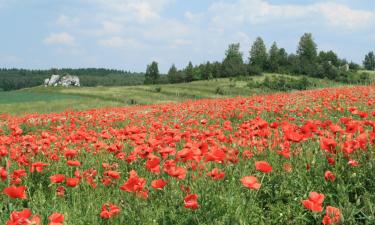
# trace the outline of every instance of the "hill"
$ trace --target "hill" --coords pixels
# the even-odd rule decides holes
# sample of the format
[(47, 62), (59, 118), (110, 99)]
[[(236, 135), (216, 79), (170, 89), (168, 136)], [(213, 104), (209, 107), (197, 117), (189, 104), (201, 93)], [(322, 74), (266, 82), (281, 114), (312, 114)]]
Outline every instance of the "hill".
[[(276, 74), (268, 74), (261, 76), (249, 77), (238, 79), (225, 78), (202, 81), (196, 81), (188, 83), (153, 85), (123, 86), (113, 87), (76, 87), (72, 88), (54, 87), (37, 87), (7, 92), (0, 92), (0, 114), (20, 114), (37, 112), (42, 113), (57, 112), (70, 109), (77, 110), (139, 104), (147, 104), (182, 101), (189, 99), (216, 98), (243, 96), (280, 91), (278, 90), (271, 90), (270, 88), (249, 86), (249, 83), (259, 82), (260, 83), (267, 77), (272, 76), (279, 77), (282, 75)], [(308, 80), (310, 84), (309, 88), (318, 88), (338, 86), (342, 86), (342, 83), (324, 79), (313, 78), (309, 77)], [(304, 76), (293, 76), (293, 78), (299, 79)]]

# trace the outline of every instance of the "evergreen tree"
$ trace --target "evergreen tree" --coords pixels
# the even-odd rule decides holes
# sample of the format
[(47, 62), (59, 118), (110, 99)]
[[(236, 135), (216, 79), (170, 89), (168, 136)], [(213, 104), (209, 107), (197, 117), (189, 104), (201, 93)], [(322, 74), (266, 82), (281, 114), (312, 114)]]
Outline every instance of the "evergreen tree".
[(261, 37), (257, 37), (252, 46), (250, 51), (249, 64), (250, 67), (254, 67), (258, 68), (262, 71), (264, 71), (266, 69), (267, 63), (267, 58), (268, 58), (267, 54), (267, 50), (263, 40)]
[(242, 54), (240, 51), (240, 44), (238, 43), (234, 43), (229, 45), (227, 51), (226, 49), (225, 58), (222, 64), (222, 73), (224, 77), (228, 77), (244, 75), (245, 73), (245, 69), (243, 61)]
[(179, 74), (175, 65), (176, 64), (172, 64), (172, 65), (168, 72), (167, 77), (169, 82), (172, 83), (176, 83), (181, 82), (179, 75)]
[(194, 80), (194, 68), (191, 61), (190, 61), (188, 65), (185, 69), (185, 80), (186, 82), (190, 82)]
[(375, 52), (371, 51), (365, 56), (364, 62), (363, 60), (363, 64), (365, 68), (365, 69), (370, 70), (375, 70), (375, 58), (374, 53)]
[(279, 51), (280, 51), (277, 46), (276, 42), (273, 42), (273, 43), (269, 51), (269, 57), (267, 65), (268, 65), (268, 70), (271, 72), (275, 72), (279, 71), (279, 69), (281, 58), (280, 58), (281, 56)]
[(297, 54), (299, 59), (299, 72), (303, 74), (311, 75), (315, 75), (316, 70), (317, 52), (317, 46), (313, 39), (312, 34), (310, 33), (306, 33), (300, 38), (299, 45), (297, 50)]
[(147, 84), (156, 84), (158, 81), (160, 76), (158, 68), (158, 63), (154, 61), (152, 63), (148, 65), (146, 70), (145, 79), (144, 83)]

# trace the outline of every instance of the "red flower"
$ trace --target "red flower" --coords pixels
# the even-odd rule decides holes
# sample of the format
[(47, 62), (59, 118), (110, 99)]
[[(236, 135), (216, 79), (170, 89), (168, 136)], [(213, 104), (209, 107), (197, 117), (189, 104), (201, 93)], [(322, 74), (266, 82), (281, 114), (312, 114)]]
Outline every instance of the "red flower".
[(241, 181), (244, 186), (250, 189), (259, 189), (261, 186), (260, 182), (259, 184), (257, 178), (253, 176), (246, 176), (242, 178), (241, 177)]
[(14, 198), (26, 199), (26, 195), (25, 191), (26, 187), (25, 186), (21, 186), (17, 187), (12, 185), (13, 186), (8, 187), (3, 189), (3, 193), (7, 195), (11, 198), (16, 199)]
[(304, 207), (314, 212), (321, 212), (323, 209), (322, 204), (324, 200), (325, 197), (324, 194), (322, 194), (315, 192), (310, 192), (309, 197), (309, 199), (301, 201), (303, 202)]
[(20, 212), (14, 211), (11, 213), (10, 218), (7, 222), (6, 225), (40, 225), (41, 223), (40, 217), (36, 215), (34, 215), (30, 220), (30, 218), (32, 215), (32, 213), (30, 209), (25, 209), (21, 211)]
[(62, 225), (62, 222), (64, 222), (64, 215), (59, 213), (54, 213), (48, 217), (48, 220), (51, 222), (47, 225)]
[(65, 191), (65, 187), (64, 186), (60, 186), (56, 188), (56, 195), (60, 197), (64, 197)]
[(45, 163), (39, 162), (35, 162), (37, 163), (33, 163), (31, 169), (30, 167), (30, 172), (34, 173), (32, 172), (36, 171), (40, 173), (41, 172), (42, 172), (44, 167), (48, 166), (50, 165)]
[(266, 173), (270, 173), (272, 171), (272, 167), (268, 162), (262, 161), (257, 161), (256, 163), (255, 161), (255, 166), (256, 170)]
[(61, 174), (56, 174), (51, 176), (50, 175), (50, 179), (51, 183), (60, 183), (64, 182), (65, 178), (65, 175)]
[(70, 187), (74, 187), (78, 185), (80, 180), (79, 178), (67, 178), (66, 181), (66, 185)]
[(359, 164), (356, 160), (350, 159), (348, 163), (349, 165), (353, 167), (357, 167)]
[(325, 180), (328, 181), (332, 181), (332, 182), (336, 179), (335, 175), (330, 171), (328, 169), (325, 173)]
[(80, 166), (81, 164), (79, 161), (75, 160), (68, 160), (67, 163), (69, 166)]
[(151, 182), (151, 186), (155, 189), (163, 189), (164, 187), (167, 183), (168, 182), (166, 182), (162, 179), (157, 179), (159, 180), (154, 180)]
[(117, 206), (111, 203), (106, 203), (102, 205), (102, 207), (100, 215), (101, 218), (108, 219), (120, 213), (120, 208)]
[(326, 225), (337, 224), (340, 222), (340, 209), (331, 206), (327, 206), (326, 210), (326, 214), (323, 219), (322, 223)]
[(120, 177), (120, 173), (116, 171), (106, 171), (104, 174), (104, 175), (112, 178), (113, 179), (119, 179)]
[(219, 169), (217, 168), (215, 168), (210, 172), (205, 175), (212, 177), (215, 180), (219, 180), (224, 178), (225, 177), (225, 173)]
[(187, 196), (184, 199), (184, 207), (186, 208), (190, 208), (194, 210), (198, 208), (198, 201), (197, 203), (198, 195), (196, 194), (191, 194)]
[(330, 138), (323, 138), (325, 137), (321, 138), (320, 144), (322, 149), (327, 151), (331, 153), (335, 153), (337, 144), (335, 140)]
[(146, 181), (146, 180), (147, 179), (138, 177), (137, 172), (133, 170), (131, 171), (130, 172), (130, 176), (128, 180), (120, 187), (120, 189), (128, 192), (132, 192), (137, 194), (137, 196), (138, 196), (145, 199), (148, 197), (148, 190), (145, 189)]
[(7, 179), (8, 175), (8, 174), (5, 168), (1, 167), (0, 168), (0, 177), (2, 181), (3, 179), (3, 181)]

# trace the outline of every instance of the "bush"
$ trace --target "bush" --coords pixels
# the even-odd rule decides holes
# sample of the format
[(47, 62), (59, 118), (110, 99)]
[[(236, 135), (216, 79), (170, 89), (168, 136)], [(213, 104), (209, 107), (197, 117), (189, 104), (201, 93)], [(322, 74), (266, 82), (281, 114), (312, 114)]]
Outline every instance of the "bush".
[(248, 71), (247, 69), (248, 75), (253, 76), (255, 75), (256, 76), (262, 75), (262, 69), (258, 66), (248, 66)]
[(160, 86), (156, 86), (158, 87), (155, 87), (154, 91), (155, 89), (155, 92), (159, 92), (157, 93), (161, 92), (162, 88)]
[(274, 75), (270, 77), (268, 76), (260, 83), (259, 84), (260, 87), (264, 87), (273, 90), (283, 91), (294, 90), (305, 90), (310, 86), (312, 85), (310, 81), (305, 76), (299, 79), (285, 76), (274, 76)]
[(226, 94), (225, 93), (224, 91), (221, 87), (217, 87), (215, 91), (215, 94), (222, 95)]

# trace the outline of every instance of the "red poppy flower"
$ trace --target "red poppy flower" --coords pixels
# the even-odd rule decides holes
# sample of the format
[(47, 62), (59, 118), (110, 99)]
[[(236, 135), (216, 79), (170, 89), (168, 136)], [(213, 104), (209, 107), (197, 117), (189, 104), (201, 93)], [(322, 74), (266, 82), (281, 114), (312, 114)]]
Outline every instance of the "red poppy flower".
[(218, 168), (214, 168), (211, 172), (207, 173), (206, 175), (213, 178), (215, 180), (219, 180), (224, 178), (225, 177), (225, 173), (219, 169)]
[(62, 225), (64, 221), (64, 215), (59, 213), (55, 213), (51, 214), (48, 218), (49, 222), (50, 221), (48, 225)]
[(45, 163), (39, 162), (35, 162), (37, 163), (33, 163), (30, 169), (30, 172), (34, 173), (32, 172), (36, 171), (40, 173), (41, 172), (42, 172), (44, 167), (48, 166), (50, 165)]
[(164, 187), (167, 183), (168, 182), (166, 182), (162, 179), (157, 179), (159, 180), (154, 180), (151, 182), (151, 186), (155, 189), (163, 189)]
[(332, 182), (336, 179), (335, 175), (330, 171), (328, 169), (325, 173), (325, 180), (328, 181), (332, 181)]
[(50, 179), (51, 183), (60, 183), (64, 182), (65, 178), (65, 175), (61, 174), (56, 174), (51, 176), (50, 175)]
[(326, 210), (326, 214), (323, 219), (322, 223), (325, 225), (338, 224), (340, 221), (340, 209), (331, 206), (327, 206)]
[(106, 203), (102, 205), (102, 207), (100, 215), (101, 218), (108, 219), (120, 213), (120, 208), (117, 206), (111, 203)]
[(106, 171), (104, 174), (104, 175), (112, 178), (113, 179), (119, 179), (120, 177), (120, 173), (116, 171)]
[(259, 189), (261, 186), (260, 182), (259, 184), (257, 178), (254, 176), (246, 176), (242, 178), (241, 177), (241, 181), (244, 186), (250, 189)]
[(70, 187), (74, 187), (78, 185), (80, 181), (80, 179), (78, 178), (67, 178), (66, 181), (66, 185)]
[(56, 195), (59, 197), (64, 197), (65, 191), (65, 187), (63, 186), (58, 186), (56, 189)]
[(6, 225), (32, 225), (30, 224), (37, 225), (41, 225), (41, 220), (39, 216), (35, 215), (31, 218), (30, 218), (32, 215), (32, 213), (30, 209), (25, 209), (19, 212), (15, 211), (14, 211), (11, 213), (10, 218), (7, 222)]
[(75, 160), (68, 160), (67, 163), (69, 166), (80, 166), (81, 164), (79, 161)]
[(198, 208), (198, 201), (197, 203), (198, 195), (196, 194), (191, 194), (187, 196), (184, 199), (184, 207), (186, 208), (190, 208), (194, 210)]
[(315, 192), (310, 192), (309, 197), (307, 200), (303, 200), (302, 202), (305, 208), (306, 208), (314, 212), (321, 212), (323, 209), (322, 204), (324, 200), (325, 197), (324, 194), (322, 194)]
[(270, 173), (272, 171), (272, 167), (268, 162), (262, 161), (257, 161), (256, 163), (255, 161), (255, 166), (256, 170), (260, 171), (264, 173)]
[(17, 198), (22, 199), (26, 199), (26, 194), (25, 192), (26, 188), (25, 186), (21, 186), (17, 187), (12, 185), (13, 186), (8, 187), (3, 189), (3, 193), (7, 195), (11, 198), (15, 199)]

